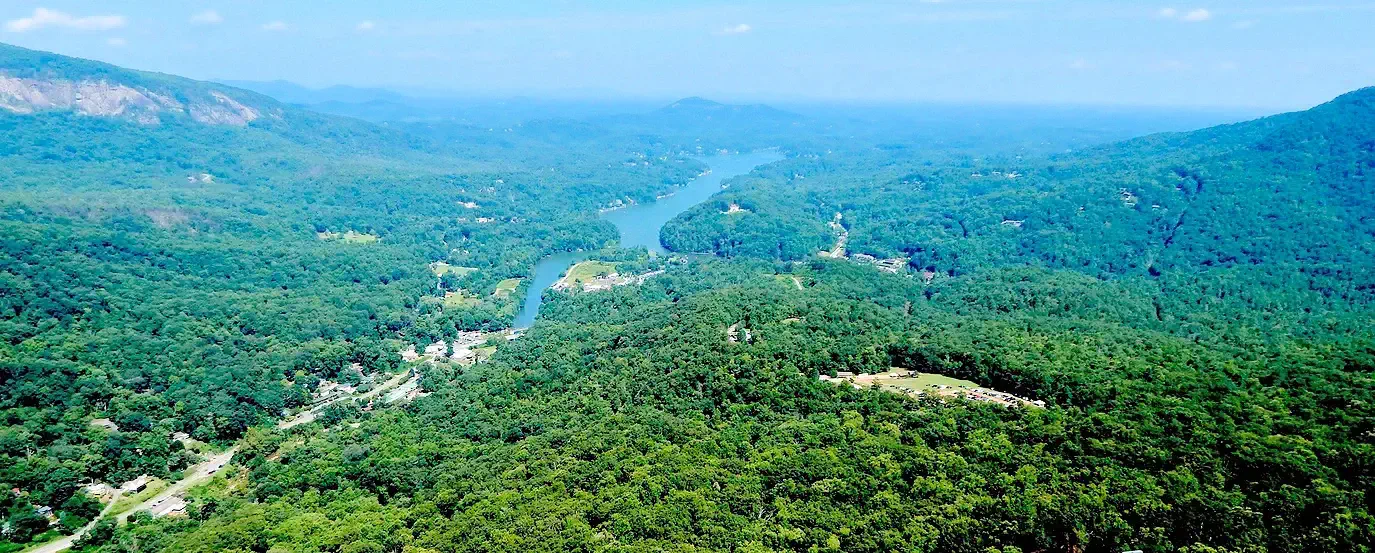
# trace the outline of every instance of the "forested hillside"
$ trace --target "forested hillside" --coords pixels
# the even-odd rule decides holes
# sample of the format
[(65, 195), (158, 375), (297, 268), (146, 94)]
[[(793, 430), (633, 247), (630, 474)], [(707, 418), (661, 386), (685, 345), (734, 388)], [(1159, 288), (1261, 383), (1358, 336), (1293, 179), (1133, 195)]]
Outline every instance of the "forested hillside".
[[(1105, 290), (1070, 273), (1027, 272), (1021, 281), (1066, 291), (1055, 304), (1011, 305), (1018, 288), (958, 277), (935, 287), (841, 261), (809, 262), (778, 276), (770, 265), (738, 261), (693, 264), (636, 288), (560, 296), (539, 326), (486, 363), (461, 372), (427, 372), (426, 387), (436, 392), (405, 412), (345, 415), (363, 425), (327, 434), (267, 435), (239, 461), (251, 472), (247, 489), (206, 489), (189, 520), (140, 522), (115, 538), (111, 551), (143, 546), (180, 551), (265, 550), (477, 551), (660, 550), (684, 546), (711, 551), (1113, 551), (1134, 547), (1155, 551), (1363, 551), (1374, 535), (1367, 500), (1371, 475), (1372, 342), (1368, 327), (1342, 341), (1316, 344), (1293, 340), (1243, 346), (1222, 340), (1181, 338), (1137, 324), (1151, 299), (1131, 290)], [(1049, 409), (1013, 409), (961, 400), (921, 399), (816, 381), (816, 372), (885, 370), (890, 364), (963, 377), (1048, 401)], [(727, 327), (738, 323), (753, 330), (749, 343), (727, 340)]]
[[(1028, 265), (1081, 272), (1095, 277), (1139, 279), (1159, 289), (1160, 315), (1182, 317), (1212, 303), (1232, 303), (1236, 316), (1296, 318), (1296, 301), (1311, 308), (1345, 309), (1370, 304), (1375, 286), (1369, 260), (1375, 257), (1375, 192), (1375, 155), (1368, 144), (1375, 121), (1375, 88), (1351, 93), (1309, 111), (1187, 133), (1158, 135), (1047, 159), (1009, 155), (971, 156), (876, 148), (818, 156), (802, 156), (739, 180), (715, 201), (684, 214), (663, 229), (663, 242), (675, 250), (796, 260), (833, 247), (843, 233), (846, 253), (897, 259), (909, 274), (937, 278), (972, 274), (986, 268)], [(727, 214), (720, 207), (733, 203), (745, 211)]]
[[(233, 452), (232, 461), (186, 491), (181, 511), (104, 519), (73, 545), (83, 552), (205, 551), (330, 553), (504, 551), (938, 552), (1369, 553), (1375, 540), (1375, 226), (1375, 90), (1360, 90), (1303, 113), (1083, 148), (1090, 131), (1027, 127), (992, 139), (988, 130), (880, 125), (691, 99), (647, 114), (529, 121), (487, 128), (440, 120), (374, 123), (313, 112), (233, 88), (0, 45), (0, 410), (0, 553), (75, 531), (101, 513), (86, 485), (147, 475), (173, 481), (209, 452)], [(654, 258), (615, 246), (617, 229), (596, 215), (607, 206), (650, 202), (704, 171), (698, 151), (769, 148), (788, 156), (745, 175), (662, 229), (664, 245), (686, 254)], [(508, 328), (537, 261), (550, 253), (599, 249), (595, 271), (634, 275), (611, 286), (552, 288), (529, 331), (479, 337), (491, 356), (467, 364), (405, 350), (470, 331)], [(345, 398), (280, 427), (337, 382), (362, 390), (415, 373), (419, 387), (383, 400)], [(113, 104), (77, 91), (116, 92)], [(881, 372), (900, 384), (869, 386)]]
[[(4, 46), (0, 53), (0, 75), (43, 90), (87, 90), (94, 87), (176, 99), (182, 110), (131, 105), (132, 112), (95, 113), (82, 103), (0, 108), (0, 236), (0, 485), (27, 493), (10, 510), (28, 521), (30, 505), (56, 508), (70, 529), (95, 512), (80, 505), (79, 485), (93, 480), (118, 483), (142, 474), (173, 476), (193, 459), (171, 435), (183, 431), (195, 440), (226, 445), (250, 427), (306, 403), (320, 378), (348, 378), (354, 362), (365, 374), (396, 369), (401, 341), (428, 342), (464, 329), (506, 327), (517, 309), (514, 297), (492, 293), (499, 280), (526, 276), (537, 258), (553, 251), (600, 247), (617, 238), (613, 227), (594, 218), (597, 209), (621, 198), (651, 198), (698, 173), (701, 165), (635, 141), (610, 138), (588, 145), (470, 128), (467, 139), (447, 144), (430, 135), (302, 111), (242, 90)], [(263, 116), (235, 125), (195, 118), (194, 98), (215, 98), (218, 93)], [(474, 297), (469, 308), (448, 311), (436, 300), (449, 292)], [(476, 270), (440, 278), (430, 269), (433, 261)], [(115, 431), (88, 423), (109, 418)]]
[[(1370, 116), (1357, 95), (1313, 112), (1188, 134), (1152, 137), (1047, 161), (906, 154), (891, 148), (789, 159), (742, 178), (696, 213), (730, 222), (712, 230), (731, 240), (731, 260), (687, 262), (642, 285), (594, 293), (554, 293), (540, 323), (483, 365), (425, 368), (426, 396), (402, 411), (339, 413), (331, 433), (265, 433), (238, 459), (249, 475), (246, 488), (216, 487), (199, 491), (188, 520), (142, 520), (114, 534), (106, 549), (354, 551), (563, 551), (567, 550), (854, 551), (1368, 551), (1375, 529), (1370, 512), (1375, 352), (1364, 241), (1365, 149), (1343, 146), (1361, 134), (1349, 122)], [(820, 381), (818, 375), (883, 372), (892, 366), (955, 377), (1045, 402), (1045, 408), (1014, 408), (935, 395), (917, 397)], [(855, 257), (825, 260), (811, 256), (834, 238), (833, 220), (849, 235), (849, 251), (913, 256), (913, 262), (889, 275)], [(1303, 124), (1343, 105), (1353, 106), (1338, 129)], [(1276, 214), (1269, 226), (1237, 225), (1256, 212)], [(1280, 208), (1297, 205), (1318, 210), (1286, 219)], [(945, 237), (903, 250), (913, 236)]]

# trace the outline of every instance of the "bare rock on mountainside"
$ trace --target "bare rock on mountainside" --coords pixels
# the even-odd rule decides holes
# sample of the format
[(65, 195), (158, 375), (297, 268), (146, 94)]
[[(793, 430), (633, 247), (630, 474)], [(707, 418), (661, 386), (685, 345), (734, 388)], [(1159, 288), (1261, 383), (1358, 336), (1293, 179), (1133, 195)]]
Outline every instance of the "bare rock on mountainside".
[(72, 80), (57, 78), (18, 77), (0, 73), (0, 108), (15, 114), (27, 115), (45, 111), (70, 111), (89, 116), (125, 118), (147, 125), (157, 124), (164, 113), (188, 113), (196, 122), (213, 125), (245, 126), (263, 116), (261, 112), (236, 100), (221, 92), (211, 91), (205, 96), (186, 105), (169, 95), (105, 80)]
[(225, 125), (244, 126), (262, 116), (260, 112), (237, 101), (220, 92), (212, 91), (211, 95), (215, 103), (206, 103), (196, 104), (191, 107), (191, 115), (194, 120), (203, 123), (215, 125)]
[(95, 61), (65, 57), (0, 43), (0, 113), (31, 115), (47, 112), (67, 112), (85, 116), (120, 119), (143, 125), (159, 125), (169, 117), (188, 118), (202, 124), (244, 127), (261, 118), (282, 119), (282, 106), (269, 98), (249, 92), (173, 76), (125, 69)]
[(90, 80), (77, 82), (63, 79), (21, 78), (0, 74), (0, 107), (17, 114), (28, 114), (50, 110), (71, 110), (84, 115), (111, 117), (127, 117), (146, 124), (157, 123), (157, 113), (165, 110), (182, 111), (182, 105), (169, 97), (115, 83)]

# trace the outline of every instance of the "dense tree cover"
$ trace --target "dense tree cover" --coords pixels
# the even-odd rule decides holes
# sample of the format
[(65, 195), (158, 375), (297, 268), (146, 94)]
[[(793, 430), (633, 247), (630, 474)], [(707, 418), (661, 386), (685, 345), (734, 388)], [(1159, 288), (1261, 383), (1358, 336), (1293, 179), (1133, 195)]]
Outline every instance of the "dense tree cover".
[[(192, 492), (187, 518), (134, 515), (123, 528), (104, 521), (77, 547), (91, 551), (427, 552), (432, 551), (1069, 551), (1234, 552), (1370, 551), (1375, 453), (1375, 335), (1370, 324), (1370, 91), (1359, 92), (1309, 112), (1042, 158), (1007, 141), (985, 151), (898, 135), (837, 141), (847, 130), (773, 110), (690, 101), (639, 120), (534, 123), (487, 129), (435, 123), (375, 125), (303, 112), (247, 93), (33, 52), (3, 49), (0, 69), (36, 66), (22, 75), (107, 79), (190, 95), (219, 90), (276, 114), (243, 128), (212, 128), (173, 114), (152, 125), (56, 112), (0, 116), (8, 141), (0, 150), (0, 482), (21, 491), (0, 500), (6, 550), (49, 529), (34, 507), (53, 506), (63, 531), (78, 527), (98, 512), (80, 484), (147, 473), (172, 478), (194, 458), (171, 433), (239, 447), (230, 475)], [(507, 324), (519, 294), (493, 295), (497, 281), (526, 274), (543, 254), (607, 246), (616, 233), (594, 213), (615, 199), (647, 200), (702, 170), (684, 151), (780, 145), (791, 159), (759, 169), (664, 229), (664, 242), (680, 250), (726, 254), (650, 260), (644, 250), (595, 253), (629, 272), (668, 268), (643, 284), (596, 292), (548, 292), (540, 322), (483, 364), (420, 366), (426, 396), (401, 407), (332, 404), (314, 422), (288, 431), (270, 430), (273, 417), (305, 403), (321, 379), (353, 380), (398, 368), (400, 346)], [(890, 365), (940, 373), (1046, 401), (1048, 409), (1020, 408), (836, 386), (817, 375), (886, 370)], [(837, 239), (832, 220), (843, 226), (851, 253), (911, 257), (906, 270), (888, 275), (860, 263), (811, 257)], [(668, 137), (648, 131), (662, 124), (683, 130)], [(446, 308), (445, 291), (472, 300)], [(434, 261), (462, 271), (437, 276)], [(109, 417), (117, 431), (89, 423)]]
[[(674, 249), (801, 260), (823, 240), (834, 245), (839, 233), (825, 225), (840, 214), (848, 252), (907, 259), (907, 270), (919, 277), (972, 275), (991, 268), (1030, 266), (1078, 271), (1099, 279), (1121, 280), (1116, 286), (1155, 288), (1156, 321), (1203, 331), (1224, 329), (1241, 320), (1253, 327), (1280, 326), (1295, 332), (1325, 332), (1323, 317), (1331, 311), (1365, 311), (1375, 298), (1369, 259), (1375, 258), (1375, 229), (1369, 216), (1375, 210), (1370, 181), (1375, 157), (1367, 146), (1370, 126), (1375, 123), (1372, 89), (1350, 93), (1313, 110), (1187, 133), (1158, 135), (1046, 159), (1008, 155), (981, 156), (905, 148), (869, 148), (789, 159), (741, 178), (713, 202), (683, 214), (663, 228), (664, 243)], [(723, 213), (719, 206), (731, 202), (747, 208), (747, 213)]]
[[(72, 501), (81, 485), (95, 480), (117, 483), (141, 474), (171, 477), (197, 458), (170, 435), (184, 431), (197, 440), (226, 445), (246, 429), (306, 403), (320, 378), (357, 378), (347, 367), (356, 362), (364, 373), (395, 370), (403, 341), (439, 339), (464, 329), (505, 327), (514, 315), (518, 294), (492, 295), (497, 281), (527, 276), (539, 256), (558, 251), (601, 248), (616, 238), (614, 227), (595, 218), (596, 209), (622, 198), (651, 198), (701, 172), (701, 165), (633, 136), (580, 145), (537, 133), (509, 136), (479, 128), (462, 132), (498, 138), (456, 140), (409, 128), (391, 128), (294, 109), (245, 91), (4, 46), (0, 51), (0, 73), (43, 79), (100, 79), (186, 98), (218, 91), (270, 115), (242, 127), (204, 125), (183, 114), (166, 113), (155, 124), (55, 111), (0, 116), (0, 258), (0, 489), (19, 488), (9, 527), (20, 528), (37, 506), (50, 506), (61, 516), (90, 517)], [(459, 289), (477, 299), (472, 306), (449, 310), (431, 299)], [(440, 279), (428, 265), (438, 261), (477, 270)], [(117, 431), (88, 424), (94, 418), (111, 419)]]
[[(1047, 159), (1007, 155), (965, 156), (920, 149), (868, 147), (825, 155), (803, 156), (768, 167), (724, 193), (718, 201), (752, 206), (751, 214), (723, 214), (713, 206), (700, 206), (664, 230), (666, 245), (689, 252), (714, 245), (714, 251), (797, 259), (809, 254), (837, 212), (849, 234), (848, 250), (884, 257), (907, 256), (912, 268), (956, 275), (988, 266), (1032, 264), (1083, 271), (1098, 276), (1201, 271), (1272, 264), (1303, 273), (1300, 279), (1339, 281), (1323, 277), (1372, 257), (1370, 170), (1375, 156), (1367, 146), (1370, 126), (1375, 123), (1374, 90), (1362, 90), (1309, 111), (1189, 133), (1156, 136)], [(1356, 294), (1368, 281), (1336, 290), (1340, 294)]]
[[(815, 262), (789, 268), (739, 261), (679, 265), (642, 286), (553, 296), (540, 324), (487, 363), (462, 371), (429, 371), (424, 385), (435, 392), (407, 409), (362, 416), (360, 428), (277, 436), (237, 459), (251, 473), (249, 491), (206, 490), (195, 500), (214, 514), (182, 521), (150, 522), (125, 528), (104, 551), (128, 551), (134, 545), (181, 551), (524, 551), (697, 549), (767, 551), (1111, 551), (1134, 547), (1154, 551), (1366, 551), (1375, 533), (1370, 510), (1375, 344), (1367, 327), (1318, 343), (1295, 339), (1240, 345), (1228, 334), (1190, 339), (1163, 331), (1122, 305), (1149, 304), (1149, 295), (1128, 289), (1093, 290), (1092, 281), (1072, 272), (1035, 272), (999, 283), (958, 276), (937, 287), (843, 262)], [(885, 369), (889, 364), (956, 375), (1049, 401), (1049, 409), (1014, 409), (957, 400), (920, 399), (832, 385), (807, 376), (820, 371)], [(1028, 279), (1069, 292), (1062, 300), (1016, 304)], [(730, 343), (724, 329), (737, 322), (754, 329), (752, 342)]]
[[(669, 221), (660, 232), (660, 241), (674, 251), (706, 253), (728, 256), (745, 256), (793, 260), (804, 259), (822, 250), (829, 249), (836, 239), (835, 233), (822, 220), (810, 215), (797, 216), (811, 211), (804, 198), (793, 195), (790, 190), (778, 190), (771, 181), (750, 175), (731, 179), (730, 186), (748, 188), (748, 193), (737, 193), (731, 190), (693, 208)], [(732, 204), (742, 211), (728, 213)]]

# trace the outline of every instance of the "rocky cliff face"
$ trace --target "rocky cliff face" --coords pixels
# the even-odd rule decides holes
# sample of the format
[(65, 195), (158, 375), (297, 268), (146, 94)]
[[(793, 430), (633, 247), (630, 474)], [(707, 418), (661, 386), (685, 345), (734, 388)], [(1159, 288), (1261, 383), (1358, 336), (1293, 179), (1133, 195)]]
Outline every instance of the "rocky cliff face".
[(263, 116), (261, 111), (241, 103), (218, 91), (211, 91), (200, 98), (181, 100), (143, 88), (135, 88), (102, 80), (89, 80), (77, 81), (58, 79), (21, 78), (0, 73), (0, 108), (16, 114), (30, 114), (42, 111), (67, 110), (90, 116), (125, 118), (146, 125), (158, 124), (163, 114), (187, 114), (194, 120), (204, 124), (244, 126)]

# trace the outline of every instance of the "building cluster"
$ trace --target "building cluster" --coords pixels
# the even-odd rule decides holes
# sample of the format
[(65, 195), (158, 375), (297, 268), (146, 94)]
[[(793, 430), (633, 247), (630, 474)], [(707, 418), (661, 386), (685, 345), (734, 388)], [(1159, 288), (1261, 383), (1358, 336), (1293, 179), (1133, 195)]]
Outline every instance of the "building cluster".
[[(58, 524), (59, 520), (52, 508), (46, 505), (34, 506), (34, 513), (38, 516), (45, 519), (50, 527)], [(17, 498), (24, 498), (28, 497), (29, 493), (18, 488), (12, 488), (11, 493)], [(5, 526), (0, 529), (5, 532), (9, 532), (8, 521)]]
[(856, 254), (850, 257), (854, 261), (875, 266), (881, 271), (895, 274), (901, 271), (907, 266), (909, 259), (904, 257), (881, 259), (875, 257), (867, 254)]
[[(1001, 171), (993, 171), (988, 174), (988, 176), (1000, 178), (1006, 178), (1012, 180), (1025, 176), (1017, 171), (1010, 171), (1005, 173)], [(985, 177), (985, 174), (974, 170), (970, 175), (971, 178), (981, 178)]]
[(328, 380), (322, 380), (312, 394), (312, 403), (316, 404), (332, 400), (338, 397), (355, 393), (356, 387)]
[(1126, 188), (1119, 188), (1119, 197), (1125, 207), (1135, 207), (1139, 201), (1137, 196)]
[[(664, 273), (662, 269), (638, 275), (621, 275), (614, 271), (605, 275), (582, 281), (580, 290), (591, 292), (608, 290), (616, 286), (643, 284), (649, 278)], [(569, 290), (579, 285), (564, 278), (550, 287), (556, 290)]]
[(973, 401), (983, 401), (997, 403), (1007, 406), (1028, 405), (1044, 408), (1047, 404), (1041, 400), (1030, 400), (1011, 394), (983, 388), (977, 388), (965, 392), (964, 396)]
[(753, 343), (754, 339), (752, 332), (749, 328), (740, 328), (740, 323), (736, 323), (727, 328), (727, 338), (729, 343), (738, 343), (742, 341), (742, 337), (741, 335), (743, 332), (743, 343)]
[(478, 361), (479, 354), (477, 350), (486, 342), (487, 338), (481, 331), (460, 332), (458, 337), (450, 342), (439, 340), (425, 347), (423, 353), (418, 353), (413, 345), (408, 347), (400, 353), (403, 360), (409, 362), (424, 360), (431, 363), (435, 363), (443, 361), (453, 361), (463, 363), (470, 363)]
[(819, 252), (818, 256), (836, 259), (846, 259), (860, 263), (872, 265), (876, 267), (881, 271), (895, 274), (903, 271), (908, 266), (909, 258), (900, 257), (881, 259), (869, 254), (858, 253), (852, 255), (847, 253), (846, 248), (848, 241), (848, 230), (842, 225), (843, 213), (837, 212), (828, 224), (837, 234), (837, 241), (831, 250)]

